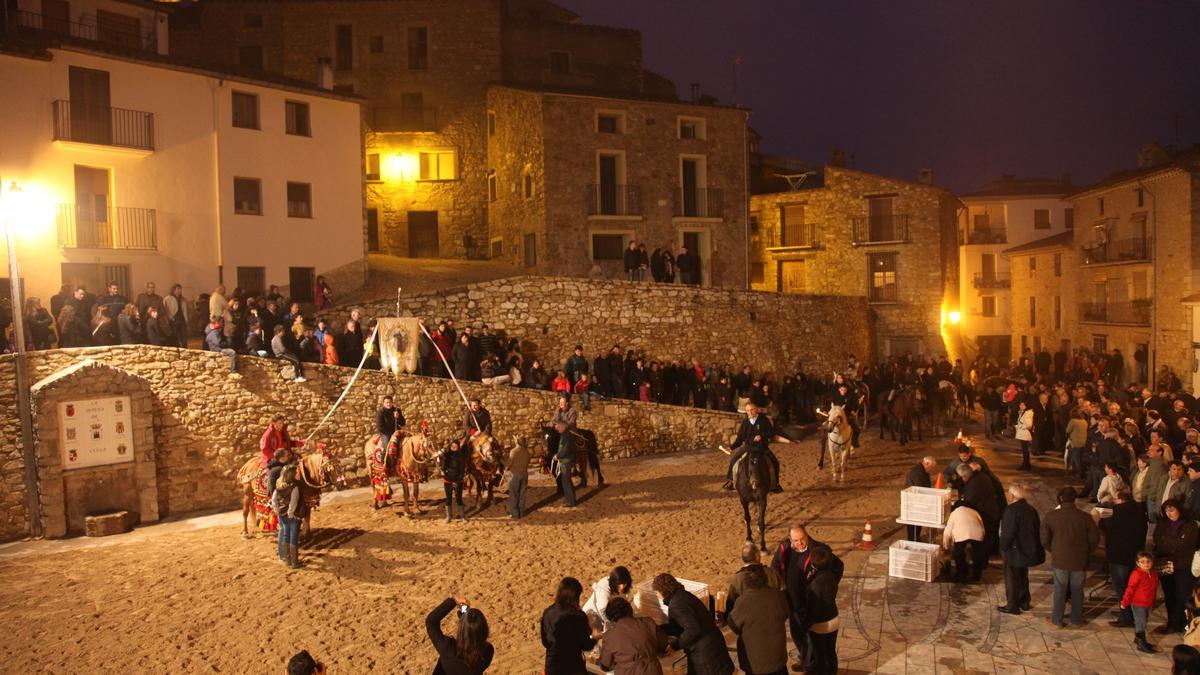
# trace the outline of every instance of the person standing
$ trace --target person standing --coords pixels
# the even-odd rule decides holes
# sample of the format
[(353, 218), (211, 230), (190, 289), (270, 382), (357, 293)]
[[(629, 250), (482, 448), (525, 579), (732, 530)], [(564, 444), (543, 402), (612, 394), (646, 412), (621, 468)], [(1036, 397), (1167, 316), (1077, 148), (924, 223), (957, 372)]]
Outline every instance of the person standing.
[(1161, 578), (1167, 613), (1167, 623), (1153, 630), (1157, 634), (1182, 633), (1186, 627), (1185, 606), (1194, 584), (1194, 578), (1191, 572), (1192, 559), (1197, 549), (1198, 531), (1196, 523), (1186, 518), (1182, 501), (1173, 497), (1163, 503), (1159, 520), (1153, 536), (1155, 558), (1167, 560)]
[(1022, 455), (1022, 463), (1018, 469), (1027, 471), (1031, 470), (1030, 457), (1031, 443), (1033, 439), (1034, 419), (1034, 412), (1029, 409), (1025, 400), (1020, 400), (1017, 407), (1017, 413), (1015, 423), (1015, 437), (1020, 443)]
[(1069, 590), (1071, 602), (1070, 623), (1075, 626), (1083, 626), (1083, 604), (1082, 589), (1089, 556), (1099, 542), (1099, 531), (1091, 516), (1079, 510), (1076, 506), (1077, 493), (1073, 487), (1068, 486), (1059, 490), (1057, 497), (1057, 506), (1043, 519), (1042, 528), (1043, 545), (1050, 554), (1053, 573), (1053, 602), (1051, 616), (1047, 618), (1048, 623), (1058, 628), (1062, 628), (1066, 596)]
[(836, 646), (840, 622), (836, 600), (842, 572), (839, 559), (834, 565), (835, 558), (830, 549), (815, 549), (810, 557), (810, 566), (806, 588), (806, 619), (808, 627), (808, 637), (813, 653), (810, 667), (806, 668), (806, 672), (818, 675), (835, 675), (838, 670), (838, 660)]
[(650, 617), (635, 617), (631, 605), (622, 597), (614, 597), (605, 608), (604, 615), (609, 627), (603, 636), (599, 664), (601, 668), (617, 675), (663, 675), (658, 655), (665, 650), (667, 644), (666, 635)]
[(558, 480), (560, 489), (564, 497), (565, 506), (572, 507), (576, 506), (576, 499), (573, 480), (573, 473), (577, 460), (577, 451), (574, 434), (568, 433), (568, 425), (561, 421), (554, 424), (554, 428), (558, 433), (558, 443), (556, 457), (558, 464)]
[[(988, 559), (984, 541), (986, 537), (983, 522), (978, 512), (961, 499), (953, 504), (943, 532), (943, 548), (951, 552), (955, 564), (954, 583), (961, 583), (980, 580), (983, 570), (987, 565)], [(969, 545), (972, 552), (972, 563), (968, 566), (966, 558), (966, 550)]]
[(766, 575), (767, 585), (776, 590), (783, 590), (783, 583), (778, 573), (773, 567), (762, 565), (758, 547), (753, 541), (744, 543), (741, 552), (742, 567), (734, 575), (729, 585), (726, 595), (725, 607), (719, 609), (727, 614), (731, 612), (738, 598), (744, 591), (746, 583), (747, 575), (755, 569), (762, 569)]
[[(965, 503), (977, 512), (981, 519), (985, 530), (985, 536), (982, 543), (984, 565), (997, 544), (1001, 509), (1000, 499), (1003, 499), (1003, 490), (998, 490), (991, 479), (990, 472), (982, 461), (977, 463), (978, 458), (973, 458), (971, 463), (960, 465), (956, 471), (962, 481), (963, 486), (960, 492)], [(972, 467), (976, 465), (981, 468), (977, 471)], [(977, 571), (981, 576), (982, 568)]]
[(1122, 613), (1129, 611), (1133, 619), (1132, 624), (1135, 628), (1135, 644), (1138, 651), (1155, 654), (1158, 650), (1146, 640), (1145, 629), (1148, 617), (1154, 606), (1159, 582), (1158, 574), (1153, 569), (1153, 558), (1147, 551), (1139, 551), (1136, 555), (1136, 566), (1131, 573), (1124, 591), (1120, 596), (1120, 604)]
[(1040, 539), (1040, 517), (1035, 508), (1026, 501), (1026, 489), (1022, 484), (1009, 485), (1008, 493), (1010, 501), (1002, 516), (999, 537), (999, 549), (1004, 561), (1006, 604), (996, 607), (999, 612), (1016, 615), (1030, 610), (1031, 598), (1029, 589), (1028, 568), (1042, 564), (1045, 560), (1045, 552)]
[[(1110, 579), (1116, 596), (1119, 600), (1124, 597), (1130, 576), (1135, 568), (1138, 554), (1145, 546), (1148, 527), (1148, 522), (1144, 508), (1135, 503), (1129, 491), (1123, 490), (1117, 494), (1111, 517), (1101, 519), (1100, 528), (1105, 535), (1105, 549)], [(1123, 605), (1118, 619), (1109, 623), (1115, 627), (1127, 627), (1135, 625), (1132, 609)]]
[(731, 630), (738, 635), (737, 648), (739, 666), (743, 672), (752, 675), (771, 675), (787, 672), (787, 655), (785, 625), (788, 615), (788, 605), (785, 595), (777, 588), (771, 587), (764, 566), (759, 565), (744, 567), (739, 576), (745, 577), (741, 595), (726, 616), (726, 621)]
[[(465, 597), (447, 598), (426, 616), (425, 623), (427, 634), (439, 657), (433, 675), (480, 675), (488, 669), (494, 656), (494, 647), (488, 642), (489, 628), (485, 615), (478, 609), (470, 606)], [(456, 610), (459, 620), (456, 637), (451, 637), (442, 632), (441, 623), (445, 617)]]
[[(931, 456), (925, 456), (919, 463), (910, 468), (906, 476), (905, 488), (913, 487), (928, 488), (932, 487), (930, 476), (936, 472), (936, 460)], [(907, 540), (912, 541), (920, 541), (921, 527), (913, 525), (907, 525)]]
[(227, 308), (228, 304), (226, 297), (226, 288), (223, 284), (219, 284), (209, 297), (209, 317), (223, 317)]
[(299, 532), (301, 523), (308, 514), (308, 506), (301, 495), (298, 455), (291, 454), (288, 464), (282, 468), (271, 496), (271, 503), (279, 522), (279, 537), (282, 541), (288, 567), (297, 569), (303, 566), (299, 558)]
[(732, 675), (735, 667), (729, 657), (724, 637), (716, 625), (708, 609), (700, 600), (690, 593), (671, 574), (661, 573), (652, 580), (652, 587), (666, 611), (668, 618), (667, 632), (669, 643), (673, 648), (685, 651), (688, 675)]
[(596, 634), (592, 631), (587, 617), (579, 606), (583, 585), (574, 577), (565, 577), (559, 583), (553, 604), (543, 611), (540, 622), (540, 636), (542, 644), (546, 651), (544, 666), (544, 675), (585, 675), (587, 671), (583, 653), (592, 649), (596, 643)]
[(188, 310), (188, 304), (183, 295), (182, 286), (174, 283), (169, 295), (163, 299), (163, 306), (166, 313), (165, 317), (170, 328), (170, 332), (176, 344), (180, 347), (186, 348), (189, 335)]
[(627, 248), (623, 254), (623, 268), (627, 276), (628, 281), (640, 281), (641, 277), (640, 258), (636, 241), (631, 240)]
[(796, 524), (790, 528), (788, 538), (780, 542), (771, 565), (781, 575), (789, 606), (789, 629), (803, 667), (807, 668), (813, 665), (815, 658), (809, 640), (806, 621), (808, 569), (811, 565), (811, 553), (819, 548), (827, 549), (832, 557), (830, 565), (839, 583), (844, 569), (844, 563), (835, 555), (827, 544), (811, 538), (803, 525)]
[(523, 517), (525, 513), (525, 501), (528, 483), (528, 469), (530, 462), (530, 455), (525, 436), (520, 436), (516, 442), (516, 446), (510, 455), (507, 467), (509, 473), (508, 502), (508, 517), (515, 520)]

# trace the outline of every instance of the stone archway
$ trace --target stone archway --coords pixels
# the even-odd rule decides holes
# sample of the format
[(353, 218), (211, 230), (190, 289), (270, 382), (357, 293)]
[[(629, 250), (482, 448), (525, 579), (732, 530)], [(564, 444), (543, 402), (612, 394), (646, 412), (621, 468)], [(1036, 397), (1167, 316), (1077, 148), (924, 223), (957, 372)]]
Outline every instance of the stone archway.
[(159, 519), (155, 433), (153, 425), (153, 396), (149, 381), (106, 363), (86, 359), (50, 375), (31, 386), (43, 531), (48, 538), (84, 532), (84, 516), (100, 511), (123, 510), (134, 516), (131, 524), (155, 522)]

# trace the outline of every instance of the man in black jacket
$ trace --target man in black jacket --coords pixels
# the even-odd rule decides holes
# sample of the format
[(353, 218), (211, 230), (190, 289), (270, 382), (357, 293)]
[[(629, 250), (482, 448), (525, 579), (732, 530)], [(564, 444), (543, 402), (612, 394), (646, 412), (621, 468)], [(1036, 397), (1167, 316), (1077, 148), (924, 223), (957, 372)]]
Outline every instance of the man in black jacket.
[(809, 568), (811, 552), (817, 548), (823, 548), (828, 551), (832, 561), (830, 566), (836, 581), (840, 582), (844, 572), (844, 562), (834, 554), (827, 544), (811, 538), (803, 525), (796, 524), (789, 529), (789, 538), (781, 541), (778, 546), (771, 565), (783, 581), (789, 607), (789, 627), (793, 641), (804, 665), (811, 672), (813, 654), (808, 641), (806, 610), (807, 573)]
[(1014, 483), (1008, 490), (1011, 500), (1001, 520), (999, 538), (999, 548), (1004, 560), (1006, 604), (996, 607), (999, 612), (1015, 615), (1030, 609), (1031, 596), (1029, 591), (1028, 568), (1044, 563), (1045, 555), (1040, 538), (1040, 517), (1035, 508), (1028, 504), (1024, 486)]
[[(931, 488), (930, 476), (936, 472), (936, 460), (931, 456), (925, 456), (921, 462), (913, 466), (906, 475), (905, 488), (914, 487)], [(908, 541), (920, 541), (921, 530), (920, 526), (908, 525)]]
[(394, 399), (390, 394), (383, 398), (381, 409), (377, 413), (376, 424), (381, 444), (386, 445), (395, 434), (397, 430), (406, 426), (406, 420), (400, 408), (394, 405)]
[(994, 550), (997, 543), (1001, 510), (993, 484), (989, 478), (981, 471), (977, 473), (972, 469), (970, 464), (961, 464), (956, 470), (963, 483), (961, 493), (963, 500), (981, 516), (985, 529), (984, 551), (990, 554)]
[(772, 490), (774, 492), (782, 492), (780, 470), (778, 460), (770, 450), (768, 445), (776, 434), (775, 426), (766, 415), (761, 413), (758, 406), (751, 402), (746, 405), (746, 418), (739, 429), (737, 436), (731, 447), (732, 453), (728, 464), (726, 482), (722, 489), (733, 490), (733, 468), (736, 462), (750, 450), (755, 450), (763, 453), (770, 461), (775, 469), (776, 483)]
[[(1135, 503), (1130, 493), (1122, 491), (1118, 495), (1110, 517), (1101, 519), (1100, 528), (1105, 536), (1105, 548), (1111, 581), (1118, 599), (1123, 598), (1129, 578), (1136, 564), (1137, 553), (1145, 548), (1148, 526), (1146, 509)], [(1117, 627), (1128, 627), (1134, 625), (1131, 607), (1124, 607), (1116, 621), (1110, 621), (1110, 625)]]

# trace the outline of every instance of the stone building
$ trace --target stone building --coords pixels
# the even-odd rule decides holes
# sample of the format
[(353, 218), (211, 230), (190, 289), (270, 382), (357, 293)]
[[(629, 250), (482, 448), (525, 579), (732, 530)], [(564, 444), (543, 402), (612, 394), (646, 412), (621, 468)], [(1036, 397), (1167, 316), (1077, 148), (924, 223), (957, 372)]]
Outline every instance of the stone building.
[(866, 296), (875, 319), (875, 357), (906, 354), (958, 355), (957, 341), (947, 323), (951, 313), (958, 310), (958, 261), (956, 228), (961, 202), (945, 189), (932, 185), (928, 173), (916, 182), (885, 177), (839, 166), (836, 160), (787, 191), (753, 195), (750, 200), (750, 273), (752, 289), (785, 293)]
[(959, 305), (962, 315), (960, 329), (967, 354), (986, 353), (1005, 362), (1012, 357), (1017, 325), (1009, 322), (1012, 315), (1020, 316), (1024, 309), (1015, 305), (1010, 289), (1016, 273), (1009, 270), (1009, 257), (1002, 255), (1006, 250), (1071, 230), (1073, 226), (1073, 210), (1062, 197), (1073, 190), (1069, 175), (1061, 178), (1022, 178), (1006, 175), (974, 192), (960, 196), (967, 209), (961, 213), (959, 225)]
[(601, 97), (510, 86), (493, 86), (489, 91), (489, 215), (491, 256), (524, 266), (532, 274), (576, 276), (598, 273), (610, 278), (623, 278), (622, 255), (631, 240), (647, 244), (647, 252), (669, 244), (677, 254), (683, 245), (699, 256), (702, 286), (746, 288), (746, 110), (713, 105), (630, 98)]
[[(1080, 260), (1079, 252), (1074, 243), (1074, 233), (1069, 229), (1056, 234), (1005, 249), (1002, 256), (1011, 275), (1011, 299), (1005, 308), (1004, 324), (1011, 333), (1012, 354), (999, 351), (989, 351), (1002, 364), (1011, 358), (1045, 350), (1052, 352), (1062, 349), (1067, 352), (1076, 345), (1071, 340), (1078, 330), (1079, 315), (1076, 305)], [(997, 348), (1004, 345), (998, 340)]]
[(490, 108), (489, 87), (495, 84), (605, 96), (629, 96), (676, 100), (674, 84), (642, 68), (640, 34), (636, 31), (583, 24), (573, 12), (542, 0), (205, 0), (182, 11), (171, 37), (179, 50), (246, 68), (308, 78), (321, 63), (331, 64), (334, 88), (368, 98), (363, 116), (366, 237), (369, 251), (414, 257), (484, 257), (491, 254), (489, 243), (491, 171), (498, 160), (488, 153), (497, 117), (511, 117), (516, 111)]
[(1070, 303), (1079, 309), (1076, 343), (1101, 351), (1119, 349), (1132, 370), (1134, 352), (1146, 348), (1150, 371), (1166, 365), (1188, 386), (1200, 388), (1194, 367), (1200, 336), (1193, 334), (1200, 315), (1193, 300), (1200, 286), (1200, 146), (1174, 153), (1150, 144), (1141, 150), (1137, 169), (1118, 173), (1069, 195), (1075, 214), (1074, 244), (1080, 251), (1080, 269), (1076, 302)]

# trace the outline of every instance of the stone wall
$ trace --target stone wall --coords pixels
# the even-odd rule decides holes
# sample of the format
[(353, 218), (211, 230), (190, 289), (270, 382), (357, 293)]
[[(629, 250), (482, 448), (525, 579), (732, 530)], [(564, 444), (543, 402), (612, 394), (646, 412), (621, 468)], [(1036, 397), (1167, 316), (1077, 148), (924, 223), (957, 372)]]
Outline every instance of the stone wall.
[[(752, 196), (750, 210), (758, 221), (758, 232), (751, 235), (750, 260), (761, 270), (761, 280), (750, 284), (753, 289), (808, 294), (869, 297), (871, 255), (895, 254), (897, 298), (869, 301), (876, 323), (878, 358), (907, 350), (936, 356), (953, 349), (943, 341), (941, 311), (945, 305), (958, 306), (958, 261), (956, 231), (956, 209), (962, 204), (944, 189), (932, 185), (896, 179), (828, 165), (823, 170), (823, 186), (793, 191)], [(854, 221), (868, 216), (868, 198), (888, 196), (894, 199), (894, 213), (907, 222), (907, 240), (878, 243), (854, 243)], [(803, 206), (804, 220), (799, 238), (784, 242), (780, 214), (787, 205)], [(794, 265), (785, 280), (779, 276), (785, 265)]]
[[(790, 372), (800, 363), (806, 371), (827, 371), (844, 367), (846, 353), (869, 354), (872, 330), (863, 298), (822, 296), (796, 296), (748, 291), (730, 291), (648, 283), (551, 277), (514, 277), (405, 298), (401, 311), (433, 321), (454, 318), (460, 327), (472, 323), (485, 323), (508, 336), (521, 339), (527, 360), (535, 356), (553, 365), (564, 361), (576, 344), (582, 343), (589, 360), (599, 351), (617, 344), (655, 359), (699, 358), (705, 364), (753, 365), (755, 371)], [(382, 301), (364, 306), (366, 316), (393, 316), (396, 303)]]
[[(202, 351), (130, 345), (126, 346), (33, 352), (29, 356), (31, 380), (37, 381), (88, 358), (149, 383), (157, 473), (158, 516), (237, 506), (241, 494), (234, 486), (236, 470), (249, 458), (258, 456), (258, 440), (268, 420), (275, 412), (287, 415), (295, 437), (307, 436), (350, 380), (353, 369), (331, 366), (307, 366), (305, 372), (308, 382), (299, 384), (280, 379), (278, 361), (248, 357), (238, 359), (240, 378), (231, 378), (225, 356)], [(433, 432), (441, 441), (461, 432), (464, 407), (451, 381), (411, 376), (395, 378), (378, 371), (364, 371), (340, 408), (314, 438), (330, 447), (353, 484), (367, 480), (362, 445), (374, 431), (374, 414), (384, 394), (394, 394), (411, 424), (428, 418)], [(596, 431), (603, 455), (609, 458), (710, 448), (729, 439), (740, 420), (735, 414), (625, 401), (595, 402), (590, 412), (580, 412), (580, 425)], [(468, 397), (479, 396), (492, 414), (496, 432), (507, 445), (519, 434), (537, 443), (541, 422), (548, 419), (555, 405), (554, 395), (530, 390), (463, 383)], [(27, 536), (20, 440), (15, 403), (11, 397), (0, 401), (5, 434), (0, 440), (0, 480), (5, 488), (0, 499), (0, 542)], [(0, 359), (0, 383), (13, 392), (14, 360), (10, 355)]]

